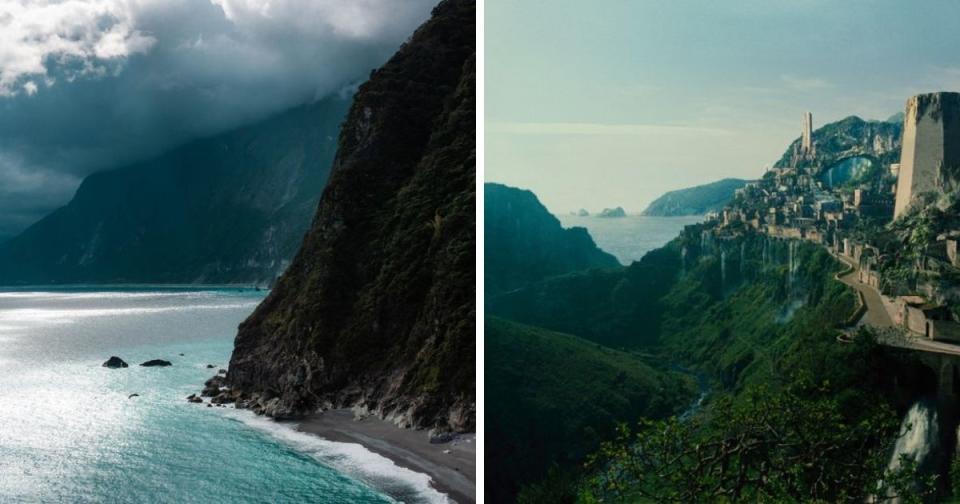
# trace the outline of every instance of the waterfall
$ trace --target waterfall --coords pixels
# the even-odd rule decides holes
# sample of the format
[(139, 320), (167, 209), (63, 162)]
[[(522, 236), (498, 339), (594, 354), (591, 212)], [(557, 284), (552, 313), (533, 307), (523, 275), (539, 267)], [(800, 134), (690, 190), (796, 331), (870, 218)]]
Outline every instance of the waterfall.
[(681, 276), (685, 275), (686, 270), (686, 266), (688, 251), (687, 247), (684, 245), (681, 250)]
[(795, 242), (791, 240), (788, 243), (788, 260), (787, 283), (787, 288), (789, 292), (792, 289), (793, 283), (794, 261), (795, 247)]
[(726, 279), (726, 251), (721, 249), (720, 261), (721, 271), (721, 292), (725, 291)]
[(900, 429), (900, 435), (897, 440), (890, 460), (887, 469), (893, 471), (899, 469), (901, 464), (900, 457), (905, 454), (919, 464), (923, 463), (936, 447), (939, 438), (937, 418), (937, 413), (933, 405), (927, 401), (921, 400), (913, 404), (903, 419)]
[(741, 282), (745, 277), (745, 247), (746, 243), (741, 241), (740, 248), (740, 270)]
[[(905, 456), (913, 460), (918, 466), (922, 466), (937, 451), (939, 438), (938, 416), (935, 407), (931, 401), (921, 399), (912, 405), (902, 421), (898, 437), (887, 466), (887, 472), (897, 471), (901, 466), (901, 456)], [(890, 498), (888, 489), (888, 498), (879, 500), (885, 502), (899, 503), (903, 500), (899, 497)], [(867, 502), (877, 502), (878, 498), (871, 498)], [(882, 488), (884, 481), (879, 481), (878, 486)]]
[(766, 268), (768, 263), (769, 251), (769, 238), (765, 235), (763, 239), (762, 256), (762, 268)]

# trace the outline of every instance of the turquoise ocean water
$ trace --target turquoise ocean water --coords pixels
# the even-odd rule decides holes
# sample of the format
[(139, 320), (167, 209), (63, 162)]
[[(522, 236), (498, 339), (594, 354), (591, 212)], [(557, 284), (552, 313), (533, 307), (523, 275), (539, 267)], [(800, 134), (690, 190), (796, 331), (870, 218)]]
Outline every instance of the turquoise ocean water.
[(573, 216), (568, 215), (556, 215), (565, 228), (577, 226), (587, 228), (594, 240), (600, 248), (616, 256), (622, 264), (627, 265), (638, 260), (649, 251), (664, 245), (677, 236), (684, 226), (703, 221), (703, 216), (667, 217), (651, 217), (632, 215), (621, 218), (606, 218)]
[[(84, 289), (50, 292), (0, 290), (0, 502), (142, 503), (153, 502), (190, 503), (289, 502), (352, 503), (417, 502), (447, 502), (446, 497), (430, 488), (428, 476), (404, 469), (356, 444), (331, 442), (234, 408), (213, 408), (187, 403), (184, 397), (200, 390), (204, 381), (228, 363), (237, 326), (254, 308), (265, 293), (239, 290), (211, 290), (201, 291), (140, 288), (108, 291)], [(100, 365), (113, 354), (129, 362), (130, 368), (111, 370)], [(174, 362), (167, 368), (143, 368), (137, 364), (156, 357)]]

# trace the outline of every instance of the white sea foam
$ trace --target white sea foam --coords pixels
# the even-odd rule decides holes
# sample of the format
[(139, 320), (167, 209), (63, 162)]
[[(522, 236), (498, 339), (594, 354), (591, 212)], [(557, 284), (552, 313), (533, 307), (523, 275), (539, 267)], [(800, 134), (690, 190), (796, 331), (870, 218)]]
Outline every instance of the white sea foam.
[(415, 502), (435, 504), (452, 503), (449, 497), (433, 488), (428, 475), (398, 466), (392, 460), (370, 451), (360, 444), (329, 441), (321, 437), (299, 431), (295, 423), (280, 423), (245, 410), (230, 409), (225, 411), (227, 415), (274, 438), (301, 453), (307, 454), (325, 465), (366, 483), (396, 499), (404, 499), (404, 494), (411, 495)]
[(161, 307), (111, 308), (74, 308), (70, 309), (56, 308), (46, 308), (40, 309), (28, 308), (4, 310), (0, 311), (0, 325), (9, 322), (25, 322), (70, 323), (79, 318), (125, 316), (172, 312), (247, 308), (257, 306), (259, 300), (246, 302), (233, 303), (184, 305)]
[(33, 299), (40, 298), (48, 300), (61, 299), (77, 300), (90, 299), (141, 299), (174, 297), (190, 299), (190, 298), (213, 297), (220, 293), (213, 291), (193, 291), (181, 292), (173, 291), (167, 292), (161, 291), (139, 292), (84, 292), (62, 291), (14, 291), (10, 292), (0, 292), (0, 299)]

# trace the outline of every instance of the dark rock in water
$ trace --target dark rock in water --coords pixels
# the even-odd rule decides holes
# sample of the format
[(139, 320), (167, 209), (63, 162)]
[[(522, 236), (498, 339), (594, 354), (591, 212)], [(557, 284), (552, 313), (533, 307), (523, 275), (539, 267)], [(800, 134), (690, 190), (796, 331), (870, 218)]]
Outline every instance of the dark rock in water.
[(208, 409), (209, 407), (213, 407), (213, 405), (209, 403), (207, 405)]
[(179, 356), (184, 356), (184, 353), (179, 353)]
[(187, 397), (188, 402), (195, 403), (202, 403), (203, 399), (195, 394), (192, 394), (188, 396)]
[(159, 359), (153, 359), (140, 364), (140, 366), (147, 367), (159, 367), (172, 366), (171, 362), (165, 360)]
[(454, 434), (450, 432), (436, 432), (430, 434), (430, 438), (429, 442), (432, 444), (442, 444), (451, 442), (454, 438)]
[(120, 358), (116, 356), (112, 356), (101, 366), (113, 369), (120, 368), (124, 368), (128, 367), (128, 364)]
[(222, 392), (211, 399), (212, 403), (220, 405), (221, 404), (226, 404), (233, 403), (237, 400), (233, 396), (226, 392)]
[(128, 399), (130, 399), (134, 397), (139, 397), (139, 394), (135, 393), (128, 395)]
[(335, 407), (362, 406), (403, 426), (461, 431), (475, 428), (476, 101), (475, 44), (476, 3), (469, 0), (445, 0), (392, 58), (360, 86), (343, 127), (329, 182), (300, 250), (268, 296), (239, 328), (228, 372), (229, 386), (250, 398), (254, 410), (275, 418), (297, 417), (327, 405)]
[(222, 368), (218, 370), (218, 374), (226, 375), (227, 374), (227, 370)]
[(206, 367), (207, 369), (211, 369), (215, 368), (215, 366), (211, 364), (207, 364)]
[(222, 387), (224, 387), (226, 383), (224, 376), (217, 375), (209, 379), (205, 382), (205, 386), (201, 393), (201, 396), (208, 397), (212, 397), (217, 396), (220, 392)]

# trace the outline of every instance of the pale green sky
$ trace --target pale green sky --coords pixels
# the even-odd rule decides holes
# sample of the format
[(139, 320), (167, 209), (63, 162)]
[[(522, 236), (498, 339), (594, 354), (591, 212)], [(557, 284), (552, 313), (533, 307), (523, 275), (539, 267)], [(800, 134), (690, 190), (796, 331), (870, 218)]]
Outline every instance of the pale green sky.
[(908, 95), (937, 90), (960, 90), (960, 2), (923, 2), (924, 9), (903, 1), (677, 1), (549, 1), (487, 0), (485, 25), (486, 179), (533, 190), (552, 212), (619, 206), (636, 213), (663, 192), (728, 177), (755, 178), (799, 135), (801, 112), (813, 111), (814, 127), (852, 115), (882, 119), (902, 110)]

